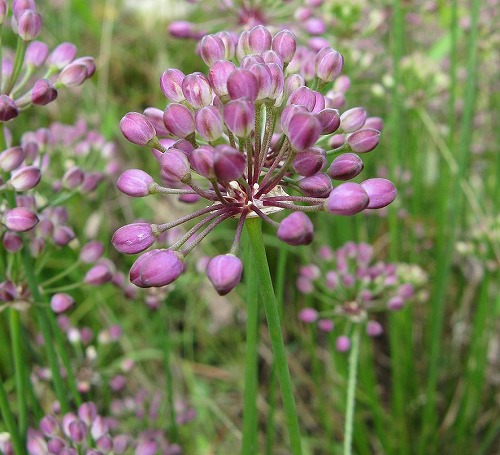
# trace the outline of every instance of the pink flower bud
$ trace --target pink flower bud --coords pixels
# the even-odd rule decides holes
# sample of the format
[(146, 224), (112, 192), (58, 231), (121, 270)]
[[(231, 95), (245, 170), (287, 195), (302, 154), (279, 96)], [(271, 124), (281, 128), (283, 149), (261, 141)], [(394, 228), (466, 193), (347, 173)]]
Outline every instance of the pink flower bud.
[(271, 83), (269, 92), (268, 97), (275, 100), (279, 99), (282, 97), (284, 89), (284, 76), (282, 68), (278, 64), (274, 63), (268, 63), (267, 66), (271, 74)]
[(5, 249), (9, 252), (14, 253), (21, 250), (23, 243), (22, 237), (15, 233), (10, 231), (4, 233), (2, 240), (2, 243)]
[(230, 74), (234, 71), (236, 67), (232, 62), (224, 60), (219, 60), (211, 66), (208, 76), (214, 91), (219, 97), (224, 97), (222, 96), (228, 95), (227, 85), (227, 81)]
[(62, 313), (68, 310), (75, 302), (73, 298), (69, 294), (63, 293), (57, 293), (52, 296), (51, 301), (51, 309), (56, 313)]
[(7, 227), (9, 229), (18, 232), (23, 232), (28, 231), (34, 227), (38, 222), (39, 220), (36, 214), (31, 210), (24, 207), (19, 207), (8, 210), (4, 213), (3, 222)]
[(240, 99), (238, 100), (234, 100), (227, 103), (224, 108), (224, 118), (226, 125), (231, 132), (240, 138), (248, 137), (255, 128), (255, 108), (253, 103), (247, 100)]
[(340, 118), (341, 122), (341, 128), (344, 133), (350, 133), (359, 130), (365, 123), (367, 117), (367, 113), (365, 109), (361, 107), (356, 107), (346, 111), (342, 114)]
[(330, 134), (334, 132), (339, 128), (340, 124), (340, 117), (338, 111), (339, 110), (328, 108), (319, 111), (316, 115), (316, 118), (320, 121), (322, 128), (322, 135)]
[(64, 67), (59, 75), (57, 82), (62, 85), (68, 87), (73, 87), (81, 85), (88, 77), (88, 72), (87, 67), (84, 63), (79, 63), (75, 62), (71, 63)]
[(73, 61), (76, 56), (77, 52), (77, 48), (73, 43), (65, 42), (58, 45), (51, 53), (48, 58), (47, 63), (52, 66), (60, 70), (66, 66)]
[(350, 349), (351, 345), (350, 339), (346, 336), (338, 336), (336, 340), (336, 347), (337, 351), (341, 352), (346, 352)]
[(255, 54), (260, 54), (266, 50), (268, 50), (271, 48), (272, 40), (272, 36), (269, 30), (265, 26), (261, 25), (257, 25), (251, 29), (248, 38), (248, 44), (251, 52)]
[(94, 240), (85, 244), (80, 251), (79, 259), (83, 262), (88, 264), (93, 263), (99, 259), (103, 255), (104, 251), (104, 247), (102, 243), (98, 241)]
[(190, 165), (187, 157), (184, 153), (179, 150), (175, 149), (171, 149), (164, 153), (160, 160), (160, 164), (165, 177), (169, 180), (175, 182), (180, 182), (190, 174)]
[(82, 442), (85, 438), (87, 434), (87, 427), (84, 422), (80, 421), (81, 420), (77, 420), (70, 423), (68, 428), (69, 433), (69, 437), (73, 440), (72, 441), (78, 444)]
[(231, 72), (227, 80), (227, 87), (228, 93), (231, 99), (234, 100), (242, 98), (246, 99), (252, 102), (257, 99), (259, 88), (257, 79), (253, 73), (245, 69), (237, 68)]
[(331, 48), (322, 48), (318, 53), (315, 60), (315, 70), (316, 74), (322, 81), (329, 82), (334, 81), (340, 74), (342, 70), (344, 62), (343, 56), (338, 52)]
[(364, 153), (369, 152), (375, 148), (378, 144), (380, 139), (380, 131), (374, 129), (364, 128), (353, 133), (348, 137), (347, 142), (351, 149), (355, 153)]
[(103, 435), (98, 439), (96, 441), (96, 448), (100, 450), (100, 452), (95, 451), (97, 454), (104, 453), (110, 453), (113, 449), (113, 440), (111, 436), (107, 435)]
[(227, 31), (222, 31), (215, 34), (223, 41), (224, 45), (224, 60), (229, 60), (234, 59), (236, 46), (235, 39), (232, 33)]
[(220, 37), (216, 35), (205, 35), (200, 42), (199, 47), (200, 56), (205, 63), (209, 67), (216, 62), (225, 58), (225, 47), (224, 43)]
[(375, 337), (380, 335), (383, 333), (383, 329), (380, 323), (376, 321), (370, 320), (372, 321), (368, 321), (366, 327), (366, 331), (367, 335), (371, 337)]
[(156, 136), (156, 132), (153, 126), (144, 115), (134, 112), (129, 112), (120, 120), (120, 129), (125, 138), (134, 144), (144, 146), (149, 144)]
[(12, 147), (7, 149), (0, 153), (0, 169), (6, 172), (10, 172), (19, 167), (24, 159), (25, 155), (22, 147), (18, 146)]
[(152, 250), (145, 253), (140, 256), (134, 263), (130, 269), (129, 274), (129, 278), (131, 283), (139, 287), (148, 287), (141, 281), (140, 276), (140, 271), (142, 266), (154, 255), (158, 254), (161, 251), (157, 249), (156, 250)]
[(364, 168), (364, 164), (362, 160), (356, 154), (350, 153), (346, 153), (338, 156), (334, 159), (327, 172), (330, 177), (335, 180), (349, 180), (357, 176)]
[(241, 280), (243, 265), (240, 259), (231, 254), (226, 254), (213, 257), (208, 263), (206, 272), (207, 276), (219, 295), (227, 295)]
[(137, 169), (129, 169), (121, 174), (117, 182), (118, 189), (125, 194), (132, 197), (144, 197), (150, 195), (150, 185), (155, 182), (152, 177), (144, 171)]
[(53, 101), (57, 98), (58, 93), (56, 88), (46, 79), (38, 79), (35, 83), (32, 89), (31, 94), (31, 102), (35, 105), (46, 105)]
[(45, 436), (53, 436), (57, 435), (59, 429), (59, 425), (55, 417), (51, 415), (45, 415), (41, 420), (39, 426), (40, 429)]
[(197, 109), (210, 105), (213, 99), (213, 95), (210, 83), (204, 74), (199, 72), (186, 75), (182, 83), (182, 91), (187, 102), (193, 107)]
[(152, 231), (151, 225), (147, 223), (133, 223), (121, 227), (115, 232), (112, 238), (112, 242), (115, 248), (120, 252), (127, 254), (135, 254), (143, 251), (150, 247), (156, 240), (156, 238)]
[(84, 278), (84, 283), (97, 286), (107, 283), (111, 281), (113, 276), (113, 273), (110, 266), (107, 262), (101, 262), (88, 270)]
[(143, 284), (148, 287), (160, 287), (168, 285), (174, 281), (181, 275), (184, 270), (183, 258), (180, 253), (168, 249), (166, 250), (158, 250), (157, 254), (150, 256), (142, 265), (140, 271), (140, 279)]
[(25, 11), (27, 10), (31, 10), (36, 11), (36, 7), (35, 0), (13, 0), (12, 5), (12, 10), (13, 16), (17, 19), (19, 19), (20, 15)]
[(381, 132), (383, 128), (383, 122), (382, 118), (378, 117), (368, 117), (364, 125), (365, 128), (371, 128), (377, 130)]
[(18, 19), (18, 33), (24, 41), (31, 41), (35, 39), (39, 34), (41, 30), (42, 26), (42, 19), (39, 13), (28, 9), (21, 14)]
[(312, 197), (327, 197), (332, 190), (332, 183), (330, 177), (323, 173), (319, 173), (299, 180), (298, 184), (303, 193), (307, 196)]
[(284, 63), (290, 63), (293, 58), (295, 54), (297, 44), (295, 36), (291, 31), (284, 29), (286, 30), (282, 30), (275, 35), (272, 42), (272, 48), (281, 58)]
[(93, 421), (97, 416), (97, 408), (95, 404), (91, 402), (86, 402), (81, 405), (78, 409), (78, 415), (81, 420), (88, 426), (90, 426)]
[(316, 99), (315, 92), (306, 86), (303, 86), (296, 89), (290, 96), (287, 103), (289, 105), (296, 105), (304, 107), (307, 111), (312, 112), (314, 108), (316, 103)]
[(326, 164), (326, 155), (324, 150), (318, 147), (310, 147), (301, 152), (297, 153), (297, 154), (293, 162), (293, 166), (296, 172), (301, 175), (306, 177), (311, 176), (319, 172), (323, 169)]
[(170, 100), (176, 103), (178, 103), (184, 100), (184, 95), (182, 89), (182, 85), (185, 75), (181, 70), (169, 68), (162, 75), (160, 79), (160, 87), (164, 95)]
[(330, 194), (324, 205), (327, 211), (339, 215), (353, 215), (362, 211), (368, 206), (369, 200), (368, 194), (360, 184), (349, 182), (343, 183), (336, 187)]
[(56, 245), (60, 246), (64, 246), (73, 240), (76, 236), (72, 229), (68, 226), (62, 225), (60, 226), (56, 226), (53, 233), (53, 239)]
[(361, 185), (368, 195), (369, 201), (367, 208), (376, 209), (384, 207), (393, 202), (397, 194), (397, 190), (392, 182), (383, 178), (374, 178), (363, 181)]
[(315, 17), (311, 17), (305, 21), (304, 26), (307, 33), (311, 35), (321, 35), (325, 33), (326, 31), (326, 24), (324, 20), (320, 18)]
[(206, 106), (196, 112), (195, 119), (196, 129), (201, 137), (205, 140), (209, 142), (215, 141), (221, 137), (223, 133), (223, 121), (221, 112), (213, 106)]
[(0, 98), (0, 122), (6, 122), (18, 116), (18, 110), (17, 106), (13, 100), (7, 95), (1, 93)]
[(96, 70), (96, 66), (94, 58), (90, 56), (85, 56), (77, 59), (73, 61), (73, 64), (77, 64), (85, 66), (87, 70), (86, 79), (90, 78), (94, 75)]
[(322, 128), (320, 122), (316, 119), (314, 115), (304, 112), (296, 112), (291, 118), (288, 125), (288, 138), (293, 148), (298, 151), (301, 151), (314, 145), (319, 138)]
[(83, 183), (84, 177), (84, 172), (77, 166), (73, 166), (67, 170), (63, 176), (62, 182), (65, 187), (69, 189), (73, 189), (79, 186)]
[(171, 36), (177, 38), (195, 38), (198, 34), (195, 29), (193, 23), (186, 21), (174, 21), (169, 24), (168, 30)]
[(165, 138), (169, 133), (166, 128), (163, 121), (163, 116), (164, 112), (160, 109), (150, 107), (145, 109), (143, 113), (146, 118), (153, 126), (156, 132), (157, 136)]
[(351, 85), (351, 82), (349, 77), (345, 75), (342, 75), (337, 78), (333, 86), (333, 90), (336, 92), (346, 93), (349, 89)]
[(286, 77), (284, 84), (284, 93), (285, 97), (289, 97), (294, 91), (303, 86), (305, 86), (305, 81), (302, 75), (295, 73)]
[(241, 61), (245, 55), (249, 54), (251, 53), (249, 43), (249, 32), (250, 31), (246, 30), (239, 35), (236, 47), (236, 56), (239, 61)]
[(282, 220), (278, 228), (277, 234), (279, 239), (293, 246), (302, 245), (307, 245), (311, 243), (313, 239), (313, 225), (312, 223), (305, 213), (298, 211), (291, 214)]
[(303, 322), (308, 324), (312, 323), (316, 321), (318, 317), (318, 313), (315, 309), (311, 308), (303, 308), (299, 313), (299, 319)]
[(243, 153), (240, 152), (236, 149), (228, 145), (219, 145), (215, 147), (214, 160), (214, 172), (217, 178), (225, 182), (236, 180), (243, 175), (246, 165), (246, 158)]
[(404, 306), (405, 302), (403, 298), (400, 296), (395, 296), (390, 299), (387, 304), (388, 309), (392, 311), (396, 311), (401, 310)]
[(270, 97), (271, 92), (273, 84), (272, 75), (268, 65), (264, 64), (254, 64), (248, 69), (253, 73), (257, 80), (258, 86), (258, 91), (257, 100), (262, 100)]
[(192, 112), (185, 106), (181, 104), (176, 104), (174, 103), (167, 106), (164, 112), (163, 120), (166, 127), (173, 135), (179, 138), (184, 138), (186, 137), (195, 131), (195, 121)]
[(213, 167), (213, 162), (215, 149), (212, 146), (205, 145), (193, 150), (189, 158), (191, 166), (198, 174), (208, 179), (212, 179), (215, 175)]
[(41, 173), (39, 168), (34, 166), (26, 166), (16, 170), (12, 172), (11, 177), (9, 181), (10, 185), (17, 191), (25, 191), (33, 188), (37, 186), (41, 179)]
[(25, 60), (26, 65), (31, 66), (38, 68), (42, 66), (47, 58), (49, 51), (48, 46), (44, 42), (38, 41), (32, 41), (28, 46), (26, 51)]
[(324, 332), (329, 333), (333, 331), (334, 327), (334, 323), (332, 320), (328, 319), (320, 319), (319, 321), (318, 319), (317, 325), (318, 329)]

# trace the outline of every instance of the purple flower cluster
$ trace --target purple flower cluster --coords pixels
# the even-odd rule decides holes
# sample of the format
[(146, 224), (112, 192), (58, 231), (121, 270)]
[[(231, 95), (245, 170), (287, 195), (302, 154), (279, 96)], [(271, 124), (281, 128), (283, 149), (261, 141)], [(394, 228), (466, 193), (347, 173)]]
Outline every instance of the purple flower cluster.
[(414, 274), (410, 274), (404, 265), (374, 261), (373, 248), (369, 244), (348, 242), (337, 250), (325, 246), (320, 249), (313, 263), (301, 267), (297, 281), (297, 287), (300, 293), (314, 295), (321, 309), (307, 308), (300, 311), (299, 318), (306, 323), (315, 323), (320, 330), (331, 333), (337, 322), (345, 321), (345, 333), (337, 338), (337, 350), (346, 351), (350, 346), (348, 334), (354, 324), (364, 324), (368, 336), (379, 336), (383, 330), (381, 324), (369, 315), (385, 310), (396, 311), (402, 309), (407, 301), (415, 296), (415, 285), (419, 285), (419, 279), (413, 279)]
[[(31, 105), (46, 105), (53, 101), (57, 98), (59, 88), (76, 86), (80, 85), (94, 74), (96, 67), (92, 57), (83, 57), (77, 58), (77, 49), (75, 45), (67, 42), (59, 45), (51, 51), (46, 43), (35, 40), (41, 32), (42, 24), (42, 17), (36, 10), (36, 4), (34, 0), (14, 0), (11, 7), (12, 13), (10, 20), (12, 31), (17, 35), (18, 45), (15, 53), (4, 48), (1, 63), (2, 86), (0, 92), (0, 121), (5, 122), (13, 119), (19, 115), (19, 111)], [(0, 0), (0, 25), (8, 19), (9, 8), (6, 0)]]
[[(109, 418), (99, 415), (96, 405), (91, 402), (86, 402), (79, 407), (76, 413), (68, 413), (62, 416), (48, 414), (41, 419), (38, 430), (30, 429), (28, 433), (27, 447), (29, 455), (45, 455), (49, 454), (66, 455), (92, 455), (121, 454), (133, 453), (137, 455), (153, 455), (159, 453), (166, 455), (178, 455), (182, 453), (181, 447), (176, 444), (169, 443), (160, 432), (148, 432), (135, 436), (129, 433), (120, 433), (120, 422), (113, 418)], [(8, 443), (4, 445), (3, 453), (9, 455), (14, 453)]]
[[(339, 215), (353, 215), (364, 210), (384, 207), (394, 200), (397, 190), (388, 179), (375, 178), (356, 183), (347, 181), (357, 176), (364, 167), (360, 154), (373, 150), (379, 142), (380, 131), (365, 125), (369, 118), (363, 107), (352, 108), (340, 115), (332, 99), (318, 91), (331, 85), (340, 75), (343, 65), (343, 56), (330, 47), (323, 47), (310, 58), (311, 76), (308, 80), (299, 73), (290, 70), (297, 48), (295, 36), (286, 29), (273, 35), (265, 26), (257, 26), (235, 38), (228, 32), (205, 36), (200, 43), (200, 55), (209, 68), (208, 75), (198, 72), (186, 75), (177, 69), (167, 69), (160, 78), (160, 87), (169, 102), (164, 110), (149, 107), (143, 114), (133, 112), (125, 115), (120, 124), (123, 135), (137, 145), (151, 147), (160, 165), (162, 184), (157, 183), (151, 175), (139, 169), (127, 170), (118, 179), (118, 189), (132, 197), (143, 197), (153, 194), (179, 194), (181, 200), (191, 203), (203, 197), (210, 205), (175, 221), (159, 224), (142, 222), (126, 225), (117, 230), (112, 239), (114, 245), (121, 253), (134, 254), (148, 250), (165, 231), (202, 216), (201, 220), (168, 249), (153, 249), (140, 256), (130, 270), (130, 281), (139, 287), (166, 286), (183, 273), (185, 256), (221, 222), (229, 218), (239, 219), (234, 241), (229, 253), (212, 258), (207, 267), (207, 276), (221, 295), (227, 294), (240, 282), (243, 265), (237, 256), (242, 228), (247, 217), (259, 217), (275, 228), (280, 239), (292, 245), (310, 244), (313, 237), (313, 226), (305, 212), (325, 211)], [(335, 149), (325, 150), (334, 133), (349, 134), (348, 139)], [(290, 209), (294, 212), (279, 223), (271, 219), (270, 214)]]

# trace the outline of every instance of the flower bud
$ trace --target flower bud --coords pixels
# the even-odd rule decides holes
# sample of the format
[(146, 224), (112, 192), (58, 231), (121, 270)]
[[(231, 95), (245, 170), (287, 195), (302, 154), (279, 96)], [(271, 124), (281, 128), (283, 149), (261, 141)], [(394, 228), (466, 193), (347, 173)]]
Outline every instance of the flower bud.
[(242, 176), (246, 166), (246, 159), (245, 155), (229, 145), (219, 145), (215, 147), (214, 160), (214, 172), (217, 178), (218, 179), (225, 182), (236, 180)]
[(269, 92), (268, 97), (274, 100), (278, 100), (282, 99), (283, 94), (284, 90), (284, 76), (282, 68), (278, 64), (274, 63), (268, 63), (267, 66), (271, 74), (271, 83)]
[(208, 142), (212, 142), (220, 138), (223, 133), (223, 121), (221, 112), (213, 106), (206, 106), (196, 112), (195, 119), (196, 129), (201, 137)]
[(87, 427), (84, 422), (80, 421), (81, 420), (77, 420), (72, 422), (69, 424), (69, 436), (72, 440), (74, 442), (78, 444), (82, 442), (85, 438), (87, 434)]
[(49, 52), (48, 46), (44, 42), (38, 41), (32, 41), (28, 46), (26, 50), (25, 61), (26, 65), (37, 68), (41, 67), (44, 64)]
[(293, 246), (303, 245), (307, 245), (311, 243), (313, 239), (313, 225), (309, 218), (304, 212), (296, 211), (291, 214), (282, 220), (278, 228), (277, 234), (279, 239)]
[(112, 242), (115, 248), (120, 252), (127, 254), (135, 254), (143, 251), (150, 247), (157, 240), (153, 232), (150, 224), (146, 223), (133, 223), (121, 227), (115, 232), (112, 238)]
[(51, 53), (48, 58), (47, 63), (51, 66), (57, 68), (59, 71), (73, 61), (77, 54), (77, 49), (75, 45), (68, 42), (64, 42), (57, 46)]
[(250, 31), (246, 30), (239, 35), (236, 47), (236, 55), (237, 59), (241, 62), (244, 56), (251, 53), (249, 43), (249, 32)]
[(311, 308), (303, 308), (299, 313), (299, 318), (302, 322), (307, 323), (312, 323), (316, 321), (318, 317), (318, 313), (315, 309)]
[(8, 5), (6, 0), (0, 0), (0, 25), (4, 23), (6, 16), (7, 18), (8, 10)]
[(148, 287), (141, 281), (140, 276), (140, 271), (142, 266), (154, 255), (158, 254), (161, 251), (157, 249), (156, 250), (152, 250), (145, 253), (140, 256), (134, 263), (130, 269), (129, 274), (129, 278), (131, 283), (139, 287)]
[(248, 68), (252, 73), (256, 77), (258, 85), (258, 91), (257, 100), (263, 100), (269, 97), (271, 93), (273, 85), (272, 75), (268, 65), (264, 64), (255, 64)]
[(335, 80), (340, 74), (342, 70), (344, 62), (343, 56), (338, 52), (331, 48), (322, 48), (318, 53), (315, 60), (315, 71), (318, 78), (325, 82), (330, 82)]
[(388, 309), (392, 311), (396, 311), (401, 310), (404, 306), (405, 301), (404, 300), (401, 296), (395, 296), (390, 299), (387, 304)]
[(316, 114), (316, 118), (320, 121), (322, 128), (322, 135), (330, 134), (334, 132), (339, 128), (340, 124), (340, 117), (338, 111), (339, 110), (328, 108), (321, 110)]
[(64, 312), (70, 308), (75, 302), (73, 298), (69, 294), (65, 293), (57, 293), (52, 296), (50, 305), (52, 310), (56, 313), (60, 313)]
[(318, 319), (317, 325), (318, 329), (324, 332), (328, 333), (332, 332), (334, 328), (334, 324), (332, 320), (328, 319), (320, 319), (319, 321)]
[(228, 94), (227, 85), (227, 81), (230, 74), (234, 71), (236, 67), (232, 62), (224, 60), (219, 60), (211, 66), (208, 76), (214, 91), (218, 95), (216, 96), (222, 97)]
[(72, 189), (76, 188), (82, 184), (84, 179), (84, 172), (77, 166), (73, 166), (67, 170), (64, 174), (62, 180), (64, 186), (68, 189)]
[(273, 63), (277, 65), (281, 68), (281, 72), (283, 73), (283, 61), (279, 54), (273, 50), (265, 50), (261, 55), (262, 60), (263, 59), (264, 63), (269, 64)]
[(215, 34), (223, 41), (224, 45), (224, 60), (229, 60), (234, 59), (236, 46), (235, 39), (232, 33), (227, 31), (222, 31)]
[(311, 112), (314, 108), (316, 103), (316, 99), (315, 92), (308, 87), (303, 86), (296, 89), (290, 96), (287, 103), (288, 105), (292, 104), (304, 107), (307, 111)]
[(275, 35), (272, 42), (272, 48), (281, 58), (283, 62), (287, 64), (291, 62), (295, 54), (297, 44), (295, 35), (290, 31), (286, 29), (282, 30)]
[(367, 208), (376, 209), (384, 207), (393, 202), (397, 194), (397, 190), (392, 182), (383, 178), (374, 178), (363, 181), (361, 185), (368, 195), (369, 201)]
[(156, 132), (153, 126), (144, 115), (134, 112), (129, 112), (120, 120), (120, 129), (125, 138), (134, 144), (143, 146), (148, 145), (156, 136)]
[(342, 132), (346, 133), (350, 133), (359, 130), (363, 126), (365, 122), (367, 117), (367, 113), (365, 109), (361, 107), (356, 107), (346, 111), (342, 114), (340, 118), (341, 122), (341, 126)]
[(186, 75), (182, 83), (182, 91), (187, 102), (193, 107), (197, 109), (210, 105), (213, 99), (213, 95), (210, 83), (204, 74), (199, 72)]
[(97, 416), (97, 408), (95, 404), (91, 402), (86, 402), (81, 405), (78, 409), (78, 415), (81, 420), (87, 425), (90, 426), (93, 421)]
[(93, 263), (99, 259), (103, 255), (104, 251), (104, 247), (102, 243), (98, 241), (94, 240), (90, 241), (83, 246), (80, 251), (79, 260), (83, 262), (88, 264)]
[(368, 117), (364, 125), (365, 128), (371, 128), (377, 130), (381, 132), (383, 128), (383, 122), (382, 118), (378, 117)]
[(350, 339), (346, 336), (338, 336), (336, 340), (336, 347), (337, 351), (342, 352), (347, 352), (350, 348), (351, 344)]
[(332, 179), (337, 180), (349, 180), (357, 176), (364, 168), (364, 164), (362, 160), (356, 154), (350, 153), (346, 153), (338, 156), (334, 159), (329, 168), (327, 173)]
[(361, 185), (351, 182), (347, 182), (341, 184), (334, 189), (333, 189), (328, 198), (325, 202), (324, 205), (327, 211), (339, 215), (353, 215), (362, 211), (368, 206), (369, 200), (368, 194)]
[(12, 209), (8, 210), (4, 213), (3, 222), (7, 227), (9, 229), (18, 232), (23, 232), (28, 231), (34, 227), (38, 222), (39, 220), (36, 214), (31, 210), (24, 207), (17, 207)]
[(333, 86), (333, 90), (336, 92), (346, 93), (349, 89), (351, 85), (351, 82), (349, 77), (345, 75), (342, 75), (337, 78)]
[(284, 84), (284, 93), (285, 97), (289, 97), (292, 93), (300, 87), (305, 86), (305, 81), (302, 75), (298, 74), (297, 72), (286, 77)]
[(46, 79), (38, 79), (35, 83), (31, 91), (31, 102), (35, 105), (46, 105), (53, 101), (57, 98), (58, 93), (56, 88)]
[(99, 286), (109, 282), (112, 280), (113, 274), (110, 266), (107, 262), (103, 262), (99, 263), (88, 270), (84, 278), (84, 283), (91, 285)]
[(234, 100), (227, 103), (224, 108), (224, 121), (229, 130), (239, 138), (244, 138), (249, 136), (255, 128), (255, 108), (253, 103), (244, 99), (240, 99), (238, 100)]
[(25, 191), (33, 188), (37, 186), (41, 179), (41, 173), (39, 168), (34, 166), (26, 166), (16, 170), (12, 172), (11, 177), (8, 183), (17, 191)]
[(156, 135), (163, 138), (169, 135), (169, 133), (166, 128), (163, 121), (163, 116), (164, 112), (160, 109), (154, 108), (155, 107), (150, 107), (145, 109), (143, 113), (146, 118), (153, 126), (156, 132)]
[(165, 286), (173, 282), (181, 275), (184, 269), (183, 258), (180, 253), (168, 249), (166, 250), (158, 250), (157, 254), (153, 255), (146, 260), (141, 267), (140, 272), (140, 279), (143, 284), (148, 287), (160, 287)]
[(75, 238), (76, 236), (72, 229), (69, 226), (61, 225), (55, 227), (53, 234), (53, 239), (56, 245), (61, 246), (65, 246)]
[(12, 5), (12, 10), (13, 16), (17, 19), (19, 19), (20, 15), (27, 10), (31, 10), (36, 11), (36, 7), (35, 0), (13, 0)]
[(168, 30), (171, 36), (175, 38), (196, 38), (198, 34), (195, 29), (193, 24), (191, 22), (178, 20), (180, 21), (174, 21), (169, 24)]
[(383, 333), (383, 329), (380, 323), (376, 321), (370, 320), (372, 321), (368, 321), (366, 327), (366, 331), (367, 335), (371, 337), (375, 337), (380, 335)]
[(139, 169), (129, 169), (121, 174), (117, 182), (117, 188), (126, 195), (133, 197), (144, 197), (149, 195), (150, 193), (149, 187), (154, 181), (150, 175)]
[(175, 182), (179, 182), (181, 181), (190, 174), (190, 165), (187, 157), (184, 153), (179, 150), (175, 149), (169, 149), (160, 159), (160, 165), (165, 177), (169, 180)]
[(39, 13), (38, 13), (33, 10), (27, 9), (19, 16), (18, 21), (18, 33), (24, 41), (31, 41), (35, 39), (39, 34), (41, 30), (42, 26), (42, 19)]
[(84, 56), (86, 57), (81, 57), (73, 61), (73, 64), (77, 65), (77, 64), (85, 66), (87, 70), (86, 79), (90, 78), (95, 74), (96, 70), (96, 66), (94, 58), (89, 56)]
[(174, 103), (167, 106), (164, 112), (163, 120), (166, 127), (173, 135), (179, 138), (184, 138), (186, 137), (195, 131), (195, 121), (192, 112), (185, 106), (181, 104), (176, 104)]
[(245, 69), (237, 68), (231, 72), (227, 80), (227, 87), (228, 93), (231, 99), (234, 100), (242, 98), (246, 99), (252, 102), (257, 99), (259, 88), (257, 79), (253, 73)]
[(364, 128), (353, 133), (348, 137), (347, 142), (351, 149), (355, 153), (364, 153), (369, 152), (375, 148), (378, 144), (380, 139), (380, 131), (374, 129)]
[(205, 145), (193, 150), (189, 158), (191, 166), (198, 174), (208, 179), (212, 179), (215, 175), (213, 167), (213, 162), (215, 149), (212, 146)]
[(225, 58), (225, 47), (224, 43), (220, 37), (216, 35), (210, 34), (212, 35), (205, 35), (200, 42), (199, 47), (199, 52), (202, 59), (205, 63), (209, 67), (216, 62)]
[(241, 260), (232, 254), (226, 254), (224, 255), (219, 255), (211, 259), (208, 263), (206, 271), (207, 276), (219, 295), (227, 295), (241, 280), (243, 265)]
[(6, 122), (18, 116), (18, 109), (16, 104), (8, 95), (2, 94), (0, 96), (0, 122)]
[(40, 429), (45, 436), (54, 436), (58, 433), (59, 427), (59, 425), (55, 417), (51, 415), (45, 415), (41, 420), (39, 426)]
[(113, 440), (111, 436), (107, 435), (103, 435), (98, 439), (96, 441), (96, 448), (100, 450), (101, 452), (108, 453), (112, 451), (113, 449)]
[(326, 164), (326, 155), (324, 150), (318, 147), (310, 147), (301, 152), (297, 153), (297, 154), (293, 162), (293, 166), (296, 172), (304, 177), (308, 177), (313, 175), (319, 172), (323, 169)]
[(308, 18), (305, 22), (304, 26), (307, 33), (311, 35), (321, 35), (325, 33), (326, 31), (326, 24), (324, 20), (320, 18), (314, 17)]
[(0, 153), (0, 169), (6, 172), (10, 172), (18, 168), (21, 164), (25, 157), (25, 154), (23, 148), (19, 146), (15, 146), (17, 147), (12, 147), (7, 149)]
[(160, 79), (160, 87), (164, 95), (170, 100), (176, 103), (178, 103), (184, 100), (184, 95), (182, 89), (182, 85), (185, 75), (181, 70), (169, 68), (162, 75)]
[(291, 118), (288, 124), (288, 138), (293, 148), (298, 151), (301, 151), (314, 145), (319, 138), (322, 128), (320, 123), (313, 114), (302, 112), (296, 112)]
[(327, 175), (322, 173), (318, 173), (318, 174), (303, 178), (304, 179), (299, 180), (298, 184), (303, 193), (307, 196), (312, 197), (327, 197), (332, 190), (332, 184), (331, 179)]
[(13, 253), (20, 251), (23, 246), (23, 241), (21, 236), (15, 233), (10, 231), (6, 231), (3, 236), (2, 243), (6, 251)]

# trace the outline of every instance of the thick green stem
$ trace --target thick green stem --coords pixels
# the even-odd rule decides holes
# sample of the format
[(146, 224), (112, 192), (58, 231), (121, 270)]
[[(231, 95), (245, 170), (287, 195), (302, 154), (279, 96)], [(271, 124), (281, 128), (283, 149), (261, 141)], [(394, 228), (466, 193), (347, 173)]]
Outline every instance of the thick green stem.
[(23, 354), (21, 330), (21, 324), (19, 312), (12, 307), (9, 312), (9, 325), (11, 336), (11, 342), (15, 371), (15, 378), (16, 396), (18, 408), (18, 422), (19, 436), (22, 444), (24, 445), (26, 439), (27, 427), (27, 395), (25, 390), (26, 370), (25, 360)]
[(344, 438), (344, 455), (352, 455), (352, 441), (354, 418), (356, 385), (357, 379), (357, 370), (359, 353), (360, 337), (360, 331), (359, 327), (355, 327), (352, 339), (352, 344), (349, 359), (348, 386), (347, 395), (347, 401), (345, 425)]
[(255, 261), (254, 264), (260, 284), (262, 298), (264, 305), (270, 338), (273, 350), (274, 359), (280, 384), (287, 425), (289, 433), (291, 450), (293, 455), (298, 455), (302, 454), (300, 434), (295, 402), (290, 374), (288, 368), (285, 348), (282, 334), (277, 302), (269, 269), (261, 228), (261, 221), (256, 218), (248, 219), (246, 224)]
[(257, 406), (258, 384), (258, 332), (259, 310), (259, 292), (258, 279), (255, 272), (253, 255), (247, 250), (246, 252), (245, 271), (247, 298), (247, 315), (245, 365), (244, 406), (243, 421), (242, 455), (251, 455), (257, 453)]

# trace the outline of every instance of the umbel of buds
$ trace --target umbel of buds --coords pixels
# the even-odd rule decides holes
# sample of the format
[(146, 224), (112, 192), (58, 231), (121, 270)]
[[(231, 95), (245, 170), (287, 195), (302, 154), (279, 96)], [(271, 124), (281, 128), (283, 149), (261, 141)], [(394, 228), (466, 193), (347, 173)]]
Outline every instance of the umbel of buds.
[[(257, 26), (234, 38), (229, 32), (206, 36), (200, 41), (199, 52), (208, 69), (206, 74), (198, 72), (187, 75), (177, 69), (169, 68), (160, 77), (160, 87), (167, 100), (166, 109), (147, 108), (144, 113), (130, 112), (121, 119), (120, 128), (126, 139), (137, 145), (151, 148), (160, 170), (158, 179), (139, 169), (126, 170), (118, 179), (118, 189), (132, 197), (145, 197), (153, 194), (178, 195), (180, 200), (191, 203), (203, 198), (206, 206), (177, 220), (155, 224), (142, 221), (122, 227), (113, 235), (113, 244), (121, 252), (129, 254), (145, 253), (137, 259), (130, 272), (131, 282), (141, 287), (162, 286), (174, 281), (184, 271), (184, 260), (191, 250), (219, 224), (230, 218), (237, 220), (236, 233), (229, 253), (217, 256), (210, 261), (206, 271), (210, 281), (222, 296), (238, 285), (242, 275), (242, 263), (237, 257), (242, 229), (247, 218), (258, 217), (276, 229), (278, 238), (291, 245), (308, 245), (313, 239), (313, 225), (306, 213), (324, 211), (337, 215), (350, 216), (369, 208), (381, 208), (391, 203), (397, 194), (394, 185), (386, 179), (373, 178), (360, 183), (346, 182), (363, 171), (363, 162), (359, 155), (373, 150), (379, 142), (380, 130), (364, 127), (368, 117), (365, 108), (355, 107), (340, 114), (336, 107), (335, 94), (331, 91), (324, 95), (321, 90), (339, 77), (343, 66), (343, 56), (328, 46), (301, 56), (295, 54), (297, 46), (293, 32), (283, 30), (274, 35), (264, 26)], [(183, 236), (166, 250), (158, 249), (148, 250), (164, 232), (186, 222), (193, 224)], [(274, 214), (285, 210), (294, 212), (279, 221), (272, 219)], [(348, 79), (339, 86), (348, 87)], [(305, 60), (298, 66), (296, 58)]]

